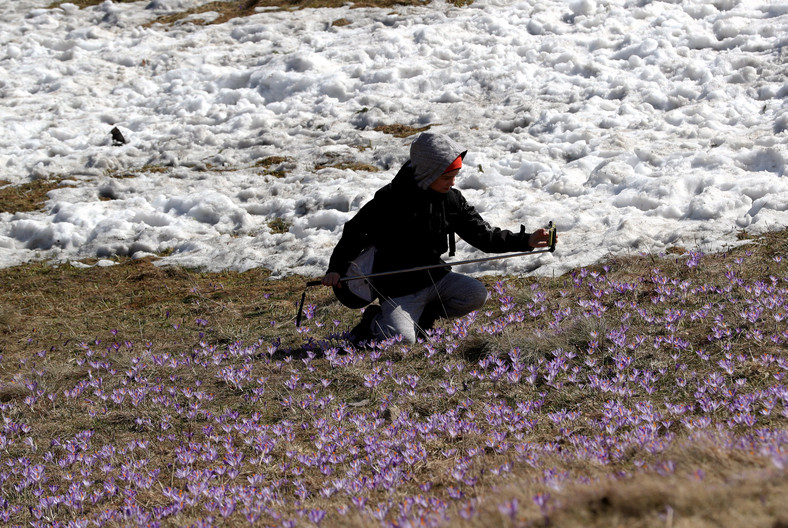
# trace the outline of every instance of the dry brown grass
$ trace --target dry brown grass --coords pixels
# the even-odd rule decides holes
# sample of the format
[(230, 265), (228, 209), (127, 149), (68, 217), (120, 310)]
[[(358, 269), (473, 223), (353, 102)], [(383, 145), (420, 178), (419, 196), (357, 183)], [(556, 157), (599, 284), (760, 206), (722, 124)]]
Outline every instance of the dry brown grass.
[[(786, 525), (788, 521), (788, 510), (780, 498), (788, 495), (788, 480), (778, 470), (761, 470), (739, 474), (732, 470), (705, 476), (703, 480), (694, 479), (690, 476), (662, 477), (644, 474), (622, 482), (608, 483), (595, 489), (586, 487), (567, 491), (569, 497), (559, 510), (551, 514), (551, 520), (556, 526), (577, 527), (644, 527), (657, 526), (690, 527), (733, 527), (740, 526), (772, 528)], [(705, 468), (711, 461), (705, 460)]]
[(396, 124), (390, 125), (381, 125), (374, 128), (374, 130), (395, 136), (395, 137), (404, 138), (429, 130), (433, 125), (429, 125), (422, 127), (413, 127), (408, 125)]
[[(291, 294), (302, 282), (295, 278), (269, 282), (269, 271), (254, 270), (241, 274), (233, 273), (205, 274), (174, 267), (156, 267), (150, 258), (139, 260), (122, 259), (118, 266), (81, 269), (66, 265), (58, 267), (42, 263), (0, 270), (0, 278), (5, 285), (0, 297), (6, 331), (0, 337), (0, 349), (4, 349), (7, 359), (14, 350), (21, 358), (36, 342), (67, 345), (101, 335), (115, 328), (131, 339), (160, 338), (165, 342), (173, 324), (193, 327), (196, 319), (221, 315), (222, 327), (246, 320), (253, 321), (262, 315), (260, 289), (270, 290), (274, 302), (266, 302), (265, 315), (281, 317), (292, 312), (292, 306), (280, 299)], [(257, 338), (246, 333), (219, 337), (220, 340)], [(220, 327), (213, 330), (221, 333)]]
[(291, 158), (280, 156), (271, 156), (258, 161), (254, 166), (263, 169), (263, 174), (272, 176), (277, 178), (281, 178), (285, 176), (291, 168), (295, 166), (294, 162)]
[[(50, 9), (55, 8), (65, 3), (70, 3), (82, 8), (94, 6), (101, 4), (105, 0), (68, 0), (70, 1), (63, 0), (59, 0), (52, 3), (49, 7)], [(116, 3), (132, 3), (140, 0), (115, 0)]]
[(360, 172), (377, 172), (381, 169), (372, 165), (348, 159), (342, 159), (336, 156), (330, 155), (332, 156), (327, 156), (328, 160), (316, 164), (313, 170), (318, 171), (327, 168), (333, 168), (341, 170), (348, 170)]
[(61, 186), (61, 178), (51, 178), (49, 179), (39, 179), (26, 183), (18, 185), (7, 185), (3, 186), (0, 182), (0, 212), (12, 213), (23, 212), (32, 212), (37, 211), (43, 208), (45, 202), (48, 198), (47, 193)]
[[(203, 20), (198, 17), (191, 21), (194, 25), (211, 24), (221, 24), (240, 17), (246, 17), (258, 13), (258, 9), (266, 8), (276, 10), (293, 10), (309, 8), (337, 8), (348, 4), (343, 0), (247, 0), (243, 1), (231, 0), (209, 2), (194, 8), (160, 17), (149, 25), (157, 24), (170, 25), (192, 16), (215, 12), (217, 16), (207, 21)], [(353, 3), (353, 7), (389, 8), (400, 5), (428, 5), (428, 0), (363, 0)], [(75, 4), (82, 8), (98, 5), (105, 0), (75, 0), (70, 2)], [(453, 0), (449, 1), (458, 7), (470, 5), (473, 0)], [(349, 21), (340, 18), (333, 24), (338, 27), (348, 25)], [(48, 7), (55, 8), (67, 1), (56, 1)], [(138, 1), (136, 0), (116, 0), (120, 3)]]

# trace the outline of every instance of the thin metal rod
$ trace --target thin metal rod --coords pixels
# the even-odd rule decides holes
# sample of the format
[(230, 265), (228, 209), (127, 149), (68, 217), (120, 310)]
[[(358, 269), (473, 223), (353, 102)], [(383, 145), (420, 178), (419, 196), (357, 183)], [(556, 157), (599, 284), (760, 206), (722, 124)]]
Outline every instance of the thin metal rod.
[[(362, 279), (369, 279), (377, 277), (421, 271), (432, 269), (468, 264), (485, 262), (495, 260), (538, 254), (542, 253), (553, 252), (555, 248), (548, 248), (548, 249), (515, 253), (459, 261), (428, 265), (405, 269), (373, 273), (366, 275), (343, 277), (338, 280), (344, 282)], [(321, 280), (307, 282), (306, 286), (315, 286), (323, 284)]]

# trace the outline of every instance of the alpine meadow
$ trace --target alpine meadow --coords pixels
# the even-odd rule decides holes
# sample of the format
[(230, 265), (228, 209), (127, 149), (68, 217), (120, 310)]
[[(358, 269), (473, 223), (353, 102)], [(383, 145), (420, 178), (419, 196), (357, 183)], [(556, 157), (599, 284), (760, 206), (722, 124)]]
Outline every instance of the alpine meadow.
[[(787, 527), (788, 521), (788, 184), (784, 170), (788, 149), (788, 6), (779, 1), (521, 0), (217, 1), (195, 0), (91, 1), (18, 0), (0, 5), (0, 450), (0, 520), (6, 526), (59, 527), (567, 527)], [(306, 286), (322, 276), (345, 223), (394, 176), (415, 136), (429, 130), (449, 135), (469, 149), (455, 184), (489, 223), (509, 229), (557, 227), (556, 251), (454, 266), (482, 281), (490, 294), (482, 309), (438, 324), (411, 345), (396, 337), (355, 347), (347, 336), (362, 314), (339, 303), (330, 288)], [(458, 238), (456, 262), (486, 256)]]

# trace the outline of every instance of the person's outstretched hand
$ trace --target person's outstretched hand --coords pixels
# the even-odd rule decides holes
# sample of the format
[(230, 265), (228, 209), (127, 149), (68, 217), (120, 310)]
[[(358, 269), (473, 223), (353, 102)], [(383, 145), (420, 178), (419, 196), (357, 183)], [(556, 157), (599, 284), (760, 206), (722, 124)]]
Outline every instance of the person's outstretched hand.
[(325, 274), (322, 280), (322, 284), (326, 286), (336, 286), (341, 288), (340, 275), (335, 272), (329, 272)]
[(544, 248), (550, 246), (550, 232), (546, 229), (542, 228), (534, 232), (529, 236), (528, 243), (532, 248)]

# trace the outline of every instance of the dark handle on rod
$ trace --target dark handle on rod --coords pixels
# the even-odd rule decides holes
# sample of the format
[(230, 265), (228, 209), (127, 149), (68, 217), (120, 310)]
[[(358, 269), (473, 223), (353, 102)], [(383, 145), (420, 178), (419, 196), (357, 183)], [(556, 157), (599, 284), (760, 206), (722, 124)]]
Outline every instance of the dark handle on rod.
[(555, 251), (556, 247), (557, 237), (557, 230), (555, 226), (551, 220), (548, 225), (549, 237), (549, 244), (550, 248), (549, 250), (551, 253)]

